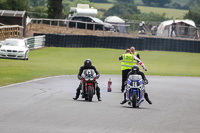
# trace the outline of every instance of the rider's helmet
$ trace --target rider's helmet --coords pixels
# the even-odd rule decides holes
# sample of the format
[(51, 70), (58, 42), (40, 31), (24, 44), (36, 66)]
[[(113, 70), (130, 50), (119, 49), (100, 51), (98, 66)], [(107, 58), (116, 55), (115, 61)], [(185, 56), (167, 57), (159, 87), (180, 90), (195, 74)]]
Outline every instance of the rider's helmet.
[(133, 74), (138, 74), (139, 72), (139, 66), (138, 65), (134, 65), (131, 70)]
[(86, 68), (90, 68), (92, 65), (92, 61), (90, 59), (86, 59), (84, 62), (84, 67)]

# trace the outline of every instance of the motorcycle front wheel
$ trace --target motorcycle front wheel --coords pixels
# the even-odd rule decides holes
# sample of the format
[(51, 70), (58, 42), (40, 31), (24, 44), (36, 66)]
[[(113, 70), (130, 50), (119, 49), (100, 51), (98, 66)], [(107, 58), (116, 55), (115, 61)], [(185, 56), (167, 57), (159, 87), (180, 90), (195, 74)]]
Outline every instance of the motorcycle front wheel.
[(136, 106), (137, 102), (137, 94), (135, 90), (132, 95), (132, 107), (134, 108), (138, 107)]
[(92, 86), (88, 86), (88, 99), (91, 103), (93, 97)]

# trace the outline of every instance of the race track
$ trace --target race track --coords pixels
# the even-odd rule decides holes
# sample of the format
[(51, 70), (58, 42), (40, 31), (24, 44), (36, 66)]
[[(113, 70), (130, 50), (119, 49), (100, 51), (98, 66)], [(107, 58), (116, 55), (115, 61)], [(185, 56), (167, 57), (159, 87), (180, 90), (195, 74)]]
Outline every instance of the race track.
[[(146, 89), (153, 104), (149, 105), (145, 100), (139, 108), (131, 108), (128, 104), (122, 105), (118, 104), (123, 100), (123, 95), (120, 91), (121, 81), (121, 75), (102, 75), (98, 81), (101, 89), (102, 102), (98, 102), (96, 96), (93, 98), (93, 102), (87, 102), (80, 98), (76, 101), (72, 99), (75, 95), (76, 88), (78, 87), (79, 81), (75, 75), (64, 75), (62, 76), (34, 80), (4, 87), (0, 87), (0, 133), (161, 133), (200, 133), (200, 78), (194, 77), (173, 77), (151, 76), (147, 76), (149, 83), (146, 87)], [(110, 77), (113, 83), (112, 88), (112, 92), (107, 92), (107, 82)]]

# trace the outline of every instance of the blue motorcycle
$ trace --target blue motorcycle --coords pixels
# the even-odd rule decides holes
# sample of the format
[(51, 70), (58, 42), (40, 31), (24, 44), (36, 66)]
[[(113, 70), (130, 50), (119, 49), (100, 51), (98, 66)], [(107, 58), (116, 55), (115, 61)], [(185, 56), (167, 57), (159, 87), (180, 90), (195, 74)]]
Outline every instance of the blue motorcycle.
[(140, 75), (130, 75), (127, 81), (126, 90), (126, 99), (128, 102), (128, 104), (134, 108), (138, 108), (144, 100), (145, 88), (144, 84), (145, 85), (148, 83), (145, 83)]

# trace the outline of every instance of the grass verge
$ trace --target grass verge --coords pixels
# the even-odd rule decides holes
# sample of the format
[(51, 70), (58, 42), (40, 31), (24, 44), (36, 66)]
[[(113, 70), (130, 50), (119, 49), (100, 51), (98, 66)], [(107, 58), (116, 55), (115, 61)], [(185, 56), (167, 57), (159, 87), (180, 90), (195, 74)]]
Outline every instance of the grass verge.
[[(8, 85), (9, 84), (21, 82), (37, 78), (53, 76), (60, 75), (70, 75), (77, 74), (81, 65), (83, 65), (84, 59), (90, 58), (97, 69), (101, 74), (121, 74), (120, 65), (121, 62), (117, 58), (122, 55), (126, 50), (122, 50), (99, 48), (66, 48), (48, 47), (50, 48), (45, 48), (37, 50), (31, 51), (29, 55), (29, 61), (10, 59), (0, 59), (0, 86)], [(200, 63), (200, 54), (196, 53), (171, 52), (155, 51), (139, 51), (142, 60), (146, 66), (148, 70), (145, 74), (148, 75), (174, 76), (187, 76), (200, 77), (200, 73), (199, 69)]]

